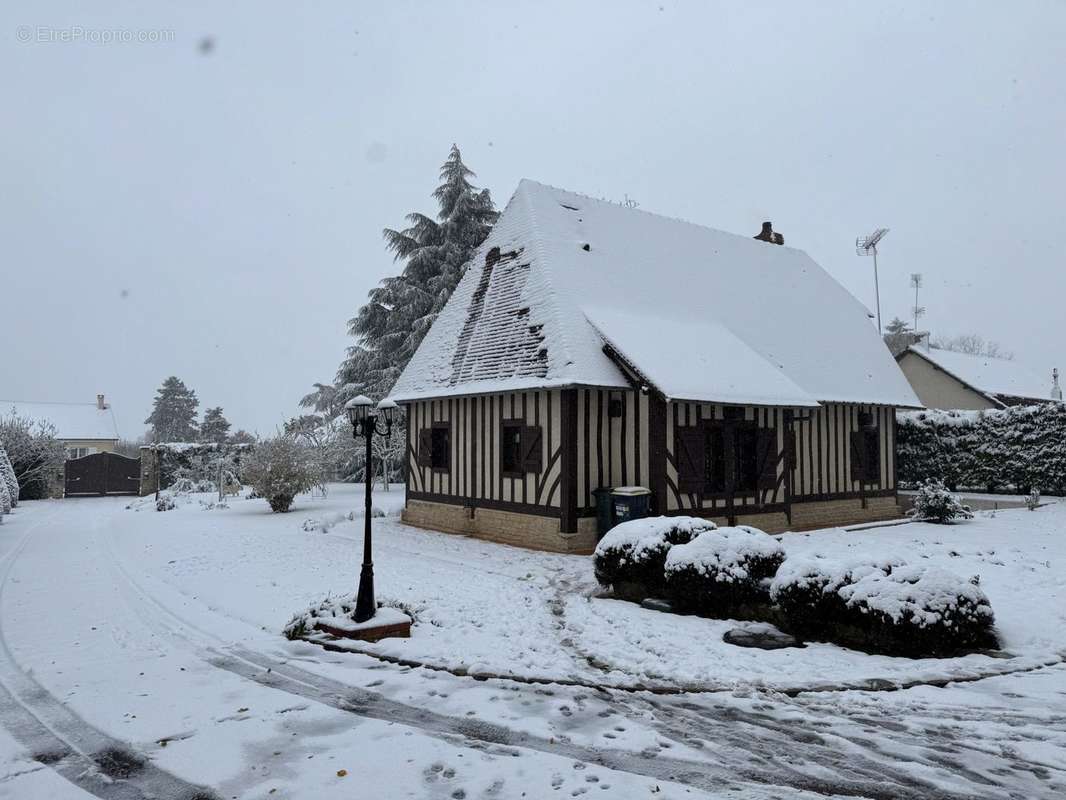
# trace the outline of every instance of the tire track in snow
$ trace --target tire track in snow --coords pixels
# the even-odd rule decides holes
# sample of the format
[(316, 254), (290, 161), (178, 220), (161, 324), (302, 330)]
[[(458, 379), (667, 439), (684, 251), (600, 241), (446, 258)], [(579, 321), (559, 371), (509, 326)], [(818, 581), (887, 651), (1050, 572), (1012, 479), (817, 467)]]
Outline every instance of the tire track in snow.
[(550, 739), (482, 720), (441, 714), (386, 698), (381, 694), (331, 679), (293, 665), (291, 661), (228, 642), (188, 621), (156, 599), (124, 567), (107, 540), (102, 544), (131, 605), (151, 628), (183, 644), (212, 666), (264, 686), (365, 718), (406, 725), (443, 740), (495, 754), (513, 754), (518, 747), (657, 780), (677, 782), (715, 794), (727, 787), (761, 791), (779, 789), (876, 800), (950, 800), (1001, 796), (947, 792), (894, 766), (892, 757), (875, 758), (854, 748), (841, 752), (828, 737), (809, 734), (783, 721), (770, 725), (771, 716), (732, 707), (719, 710), (701, 705), (675, 712), (638, 694), (630, 695), (626, 704), (606, 687), (593, 687), (629, 711), (632, 719), (645, 718), (649, 711), (657, 712), (654, 726), (664, 738), (692, 746), (694, 739), (716, 743), (713, 757), (705, 761), (665, 756), (661, 750), (638, 752), (574, 743), (561, 736)]
[(105, 800), (153, 800), (157, 798), (173, 798), (177, 800), (210, 800), (216, 796), (203, 787), (187, 782), (156, 766), (145, 756), (135, 751), (127, 744), (107, 735), (76, 715), (22, 669), (13, 656), (3, 630), (3, 600), (12, 568), (29, 543), (35, 531), (61, 513), (61, 509), (57, 509), (46, 517), (28, 527), (16, 545), (0, 561), (0, 724), (32, 755), (33, 759), (83, 790)]

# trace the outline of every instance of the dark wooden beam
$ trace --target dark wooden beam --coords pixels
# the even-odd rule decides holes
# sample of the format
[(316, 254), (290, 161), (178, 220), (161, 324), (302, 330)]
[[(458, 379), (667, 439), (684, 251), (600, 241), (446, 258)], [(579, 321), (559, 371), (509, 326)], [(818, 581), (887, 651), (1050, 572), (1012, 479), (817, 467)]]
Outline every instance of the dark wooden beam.
[(659, 515), (667, 514), (667, 404), (664, 396), (655, 390), (648, 393), (648, 474), (647, 479), (652, 495), (652, 511)]
[(560, 533), (576, 533), (578, 514), (577, 482), (578, 472), (578, 402), (576, 389), (564, 389), (560, 391), (561, 401), (561, 457), (560, 462), (561, 496)]

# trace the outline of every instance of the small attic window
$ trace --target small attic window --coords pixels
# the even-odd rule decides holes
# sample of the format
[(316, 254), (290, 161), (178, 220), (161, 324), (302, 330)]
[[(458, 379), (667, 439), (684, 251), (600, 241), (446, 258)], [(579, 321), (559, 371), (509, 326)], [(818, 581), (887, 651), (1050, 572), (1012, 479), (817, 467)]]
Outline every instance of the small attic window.
[(573, 211), (579, 211), (579, 209), (578, 208), (564, 203), (560, 203), (561, 206), (566, 209)]

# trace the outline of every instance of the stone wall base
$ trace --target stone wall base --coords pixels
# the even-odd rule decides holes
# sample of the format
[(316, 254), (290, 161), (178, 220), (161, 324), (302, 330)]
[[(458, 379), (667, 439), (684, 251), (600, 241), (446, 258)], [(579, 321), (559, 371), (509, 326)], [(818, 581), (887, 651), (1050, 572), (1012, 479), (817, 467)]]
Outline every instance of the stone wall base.
[(406, 524), (449, 533), (462, 534), (509, 545), (560, 553), (589, 554), (596, 546), (596, 518), (579, 518), (577, 533), (567, 534), (559, 532), (560, 522), (558, 518), (518, 513), (496, 509), (480, 508), (471, 509), (462, 506), (418, 500), (409, 500), (401, 518)]
[[(562, 553), (587, 554), (593, 551), (597, 542), (596, 518), (579, 517), (577, 534), (564, 534), (559, 531), (560, 522), (557, 518), (484, 508), (471, 509), (463, 506), (411, 499), (402, 513), (402, 521), (413, 526), (450, 533), (466, 535), (495, 542), (538, 550)], [(860, 499), (805, 502), (792, 504), (792, 524), (783, 512), (757, 513), (736, 516), (736, 524), (753, 526), (769, 533), (810, 530), (901, 518), (902, 512), (894, 497), (868, 498), (865, 510)], [(726, 526), (729, 522), (724, 518), (709, 517), (718, 525)]]

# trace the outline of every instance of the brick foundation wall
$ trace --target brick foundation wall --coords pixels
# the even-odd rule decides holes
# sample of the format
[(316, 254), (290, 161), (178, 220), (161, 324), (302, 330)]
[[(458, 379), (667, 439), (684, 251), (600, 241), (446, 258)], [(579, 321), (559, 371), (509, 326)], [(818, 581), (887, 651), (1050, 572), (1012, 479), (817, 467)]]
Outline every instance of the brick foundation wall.
[(862, 508), (862, 500), (852, 499), (796, 503), (792, 507), (792, 521), (791, 530), (809, 530), (827, 527), (836, 527), (866, 522), (897, 519), (903, 516), (902, 512), (895, 497), (875, 497), (867, 499), (867, 508)]
[(578, 532), (573, 534), (560, 534), (560, 519), (485, 508), (470, 509), (461, 506), (417, 500), (409, 500), (401, 518), (406, 524), (449, 533), (463, 534), (504, 544), (552, 552), (590, 554), (596, 545), (596, 522), (594, 518), (582, 518), (578, 520)]

